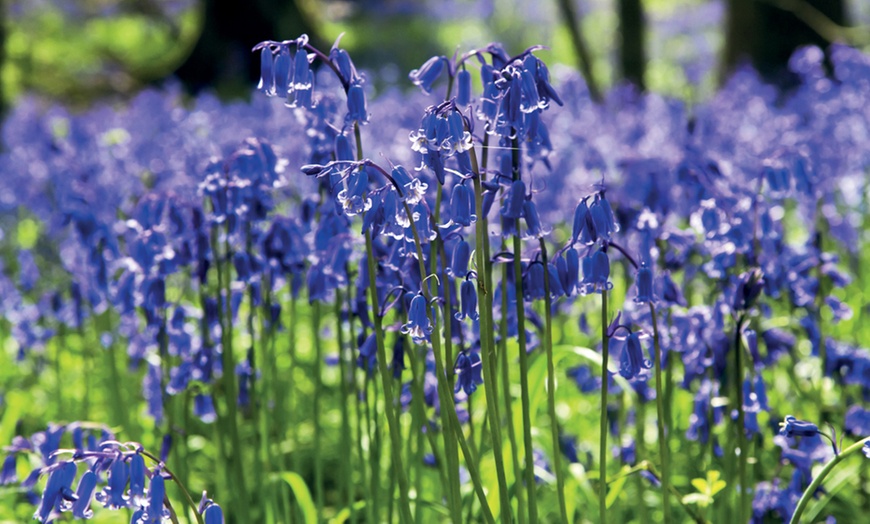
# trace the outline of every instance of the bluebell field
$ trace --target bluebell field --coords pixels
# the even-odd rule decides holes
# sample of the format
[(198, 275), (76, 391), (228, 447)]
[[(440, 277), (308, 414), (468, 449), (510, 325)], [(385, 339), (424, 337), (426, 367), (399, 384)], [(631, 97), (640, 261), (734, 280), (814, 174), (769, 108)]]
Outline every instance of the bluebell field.
[(0, 376), (0, 438), (5, 446), (0, 482), (0, 521), (219, 522), (859, 522), (870, 507), (870, 410), (870, 331), (865, 326), (870, 250), (864, 231), (870, 212), (866, 181), (870, 159), (870, 57), (843, 45), (831, 48), (832, 75), (826, 75), (821, 49), (801, 48), (789, 62), (803, 83), (786, 94), (762, 83), (752, 70), (740, 69), (710, 100), (690, 104), (617, 86), (595, 105), (577, 72), (546, 66), (547, 49), (507, 50), (498, 45), (429, 58), (407, 76), (415, 88), (372, 93), (372, 80), (339, 45), (318, 50), (303, 37), (257, 45), (250, 58), (261, 63), (262, 78), (250, 103), (222, 103), (207, 94), (186, 102), (178, 90), (148, 91), (124, 105), (104, 105), (79, 114), (26, 99), (17, 105), (3, 127), (0, 304), (4, 363)]

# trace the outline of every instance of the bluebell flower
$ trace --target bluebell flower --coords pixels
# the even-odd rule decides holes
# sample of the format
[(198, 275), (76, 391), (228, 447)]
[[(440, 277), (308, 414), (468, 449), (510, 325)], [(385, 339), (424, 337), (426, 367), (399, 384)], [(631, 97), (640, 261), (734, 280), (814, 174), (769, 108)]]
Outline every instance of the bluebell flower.
[(468, 272), (468, 265), (470, 257), (470, 245), (465, 241), (461, 239), (455, 244), (453, 249), (450, 266), (447, 269), (447, 273), (454, 278), (464, 278)]
[(870, 459), (870, 441), (866, 441), (862, 447), (862, 451), (865, 456), (869, 459)]
[(539, 261), (535, 261), (530, 263), (524, 274), (523, 285), (524, 299), (529, 301), (539, 300), (545, 298), (544, 275), (544, 265)]
[(642, 304), (644, 303), (655, 302), (655, 296), (653, 290), (653, 276), (651, 268), (642, 264), (637, 273), (636, 283), (637, 289), (637, 295), (634, 299), (635, 303)]
[(65, 426), (53, 423), (49, 423), (47, 429), (36, 434), (31, 438), (34, 448), (41, 453), (43, 460), (47, 466), (55, 463), (55, 459), (53, 453), (58, 450), (62, 437), (66, 430)]
[(760, 410), (769, 411), (769, 407), (768, 398), (766, 392), (766, 387), (761, 373), (760, 372), (755, 375), (753, 383), (753, 390)]
[(603, 193), (599, 193), (589, 207), (589, 214), (593, 227), (593, 231), (589, 233), (593, 237), (593, 241), (599, 239), (610, 240), (612, 234), (619, 231), (619, 227), (615, 220), (611, 206)]
[(481, 359), (478, 353), (471, 351), (463, 351), (458, 355), (454, 368), (456, 375), (455, 393), (462, 390), (469, 396), (476, 390), (477, 386), (483, 383)]
[(542, 226), (535, 204), (531, 199), (528, 199), (523, 202), (523, 218), (527, 227), (525, 238), (539, 238), (543, 236), (547, 233)]
[(758, 348), (758, 340), (757, 333), (753, 330), (748, 328), (743, 330), (743, 336), (745, 340), (746, 346), (749, 352), (755, 367), (758, 368), (763, 365), (763, 363)]
[(600, 378), (588, 365), (583, 365), (571, 368), (565, 374), (572, 379), (582, 393), (591, 393), (597, 391), (601, 388), (601, 383)]
[(165, 433), (162, 439), (160, 454), (160, 461), (165, 463), (170, 453), (172, 446), (172, 437), (171, 433)]
[(595, 242), (594, 227), (591, 220), (586, 198), (580, 200), (575, 208), (573, 217), (572, 236), (572, 244), (579, 242), (585, 245), (590, 245)]
[(592, 254), (590, 268), (589, 281), (594, 291), (599, 292), (603, 290), (608, 290), (612, 289), (613, 285), (609, 280), (610, 270), (609, 259), (605, 251), (599, 250)]
[(404, 167), (399, 165), (393, 167), (391, 174), (392, 178), (403, 188), (403, 193), (402, 197), (409, 206), (414, 206), (424, 198), (428, 185), (418, 178), (412, 178)]
[(33, 519), (44, 523), (54, 518), (57, 508), (62, 500), (73, 500), (75, 495), (71, 489), (71, 485), (75, 477), (77, 469), (75, 462), (64, 462), (51, 471), (38, 508), (34, 514)]
[(471, 73), (463, 68), (457, 74), (457, 89), (456, 102), (457, 106), (463, 108), (469, 105), (471, 101), (472, 91), (472, 82)]
[[(412, 209), (412, 218), (416, 227), (420, 242), (426, 244), (436, 238), (438, 233), (431, 227), (429, 209), (423, 200)], [(409, 223), (405, 233), (405, 240), (409, 242), (416, 242)]]
[(766, 355), (765, 364), (770, 364), (776, 361), (781, 355), (790, 353), (797, 342), (795, 336), (784, 330), (776, 328), (772, 328), (765, 331), (761, 335), (767, 350)]
[(396, 337), (393, 347), (391, 367), (394, 380), (401, 380), (402, 371), (405, 369), (404, 358), (405, 353), (404, 338), (402, 337)]
[(420, 68), (412, 70), (408, 75), (413, 84), (421, 88), (425, 93), (430, 93), (434, 83), (440, 76), (447, 60), (445, 56), (434, 56), (427, 60)]
[(144, 498), (145, 492), (145, 486), (146, 468), (143, 456), (138, 453), (131, 455), (130, 462), (130, 484), (129, 493), (130, 499), (133, 505), (139, 505)]
[(580, 259), (579, 254), (576, 249), (569, 247), (556, 259), (556, 265), (561, 286), (565, 295), (570, 296), (576, 291), (579, 283), (580, 275)]
[(561, 296), (568, 295), (562, 286), (559, 271), (556, 264), (550, 263), (547, 266), (551, 298), (555, 299)]
[(367, 168), (363, 167), (353, 174), (349, 175), (347, 182), (347, 188), (339, 192), (338, 199), (345, 214), (350, 217), (368, 211), (372, 206), (372, 200), (368, 197), (369, 185), (369, 180)]
[(92, 471), (87, 471), (80, 477), (76, 492), (76, 500), (71, 504), (70, 508), (73, 516), (78, 519), (90, 519), (93, 515), (93, 511), (89, 508), (93, 499), (97, 482), (97, 475)]
[(2, 468), (0, 468), (0, 486), (12, 484), (17, 482), (17, 455), (13, 452), (9, 452), (3, 462)]
[(373, 332), (372, 332), (362, 340), (362, 341), (359, 345), (359, 351), (360, 355), (359, 360), (362, 362), (374, 362), (377, 356), (377, 341)]
[(517, 219), (522, 217), (523, 211), (523, 206), (526, 200), (526, 190), (525, 183), (520, 179), (513, 181), (508, 191), (501, 210), (501, 215), (506, 218), (510, 218)]
[[(290, 108), (297, 108), (312, 109), (314, 105), (313, 93), (314, 75), (313, 71), (307, 70), (307, 80), (298, 79), (294, 77), (293, 88), (288, 93), (285, 105)], [(305, 88), (297, 88), (298, 85), (309, 86)]]
[(637, 449), (635, 440), (629, 435), (624, 435), (618, 450), (618, 456), (622, 462), (628, 465), (634, 465), (637, 460)]
[[(529, 70), (523, 69), (520, 73), (520, 84), (521, 88), (520, 95), (520, 110), (524, 113), (532, 113), (542, 109), (546, 108), (546, 102), (541, 100), (538, 93), (537, 86), (534, 76)], [(529, 57), (533, 62), (536, 59), (530, 54)]]
[(526, 71), (529, 71), (534, 77), (536, 84), (537, 92), (544, 109), (548, 106), (550, 100), (554, 101), (557, 105), (562, 106), (563, 102), (550, 83), (549, 72), (544, 62), (538, 59), (533, 54), (529, 53), (524, 61), (523, 65)]
[(209, 394), (204, 394), (200, 393), (195, 395), (194, 400), (193, 413), (203, 422), (208, 424), (215, 421), (217, 417), (213, 402), (212, 396)]
[(711, 431), (714, 424), (718, 423), (721, 419), (721, 408), (713, 408), (711, 400), (717, 396), (719, 392), (717, 384), (707, 378), (703, 378), (699, 388), (694, 398), (693, 406), (693, 410), (689, 418), (689, 426), (685, 434), (689, 440), (698, 441), (704, 444), (708, 443), (711, 436)]
[(125, 493), (129, 478), (129, 466), (121, 454), (111, 464), (109, 476), (109, 484), (101, 493), (97, 495), (97, 499), (107, 508), (112, 509), (116, 509), (128, 507), (130, 502)]
[(777, 198), (782, 197), (787, 195), (791, 188), (791, 179), (789, 171), (785, 166), (779, 165), (771, 161), (767, 161), (765, 166), (762, 169), (762, 173), (767, 182), (768, 188), (772, 197)]
[(273, 53), (271, 47), (268, 45), (263, 45), (260, 50), (260, 78), (257, 89), (262, 91), (269, 96), (274, 95), (273, 57)]
[(763, 288), (764, 279), (762, 271), (757, 267), (740, 275), (735, 293), (733, 307), (735, 311), (741, 311), (749, 309), (754, 305)]
[(222, 510), (218, 504), (212, 504), (207, 508), (203, 514), (205, 524), (224, 524), (224, 518)]
[(790, 438), (797, 436), (806, 437), (811, 437), (819, 434), (819, 430), (816, 424), (810, 422), (798, 420), (794, 416), (788, 415), (780, 425), (780, 434)]
[(361, 82), (362, 79), (360, 78), (348, 52), (342, 48), (333, 47), (330, 51), (329, 57), (339, 71), (343, 85), (349, 85)]
[(464, 280), (460, 286), (460, 310), (455, 313), (455, 318), (459, 320), (470, 318), (474, 321), (477, 321), (479, 317), (477, 310), (478, 301), (477, 297), (476, 284), (470, 280)]
[(163, 414), (163, 396), (161, 372), (159, 364), (149, 364), (145, 377), (142, 384), (142, 390), (143, 396), (148, 403), (148, 414), (158, 423), (162, 422)]
[(644, 369), (650, 369), (652, 366), (652, 362), (644, 357), (640, 339), (640, 334), (636, 331), (630, 333), (625, 340), (622, 352), (620, 358), (620, 375), (628, 379), (637, 378)]
[(159, 524), (163, 521), (164, 511), (164, 498), (166, 493), (165, 486), (165, 481), (159, 470), (152, 475), (151, 480), (147, 506), (146, 510), (145, 519), (141, 524)]
[(846, 413), (844, 426), (846, 430), (853, 435), (860, 437), (866, 436), (870, 436), (870, 411), (863, 409), (861, 406), (855, 405), (849, 408)]
[(368, 115), (366, 107), (366, 98), (363, 88), (358, 82), (349, 87), (347, 94), (347, 106), (348, 112), (345, 120), (349, 123), (357, 123), (361, 125), (368, 123)]
[[(446, 133), (442, 136), (439, 136), (440, 142), (440, 148), (444, 151), (446, 156), (452, 156), (467, 151), (472, 148), (472, 138), (470, 132), (465, 130), (465, 125), (462, 115), (456, 109), (447, 114), (446, 119)], [(445, 132), (444, 130), (440, 129), (441, 134)]]
[(563, 455), (568, 459), (569, 463), (580, 463), (579, 459), (577, 445), (577, 439), (575, 436), (563, 433), (559, 435), (559, 448)]
[(453, 189), (450, 204), (450, 220), (447, 225), (457, 224), (465, 227), (469, 226), (477, 221), (477, 216), (475, 213), (475, 205), (473, 192), (464, 184), (458, 184)]
[(277, 53), (274, 57), (273, 69), (274, 73), (274, 82), (271, 87), (272, 87), (271, 93), (266, 94), (270, 96), (285, 96), (290, 88), (292, 60), (287, 46), (279, 46)]
[(297, 47), (297, 51), (294, 58), (294, 68), (292, 90), (299, 91), (310, 90), (312, 87), (311, 79), (310, 62), (306, 50), (302, 47), (304, 43), (300, 42)]
[(429, 340), (429, 336), (433, 330), (433, 328), (430, 323), (428, 312), (429, 307), (426, 298), (421, 294), (417, 294), (411, 301), (408, 313), (408, 322), (402, 326), (401, 333), (410, 335), (416, 344), (422, 343)]

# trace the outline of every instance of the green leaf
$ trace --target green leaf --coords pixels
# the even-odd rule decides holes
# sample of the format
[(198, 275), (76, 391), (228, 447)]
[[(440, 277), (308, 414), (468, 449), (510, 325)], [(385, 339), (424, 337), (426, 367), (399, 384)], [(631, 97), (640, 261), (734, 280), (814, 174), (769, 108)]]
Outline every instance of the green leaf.
[[(350, 507), (345, 507), (334, 517), (330, 520), (330, 524), (342, 524), (350, 519), (352, 512)], [(367, 501), (361, 500), (353, 503), (353, 511), (356, 512), (362, 511), (365, 507)]]
[(303, 521), (307, 524), (317, 524), (318, 520), (317, 510), (307, 486), (301, 476), (293, 472), (281, 472), (276, 474), (276, 478), (285, 482), (289, 485), (295, 497), (303, 516)]

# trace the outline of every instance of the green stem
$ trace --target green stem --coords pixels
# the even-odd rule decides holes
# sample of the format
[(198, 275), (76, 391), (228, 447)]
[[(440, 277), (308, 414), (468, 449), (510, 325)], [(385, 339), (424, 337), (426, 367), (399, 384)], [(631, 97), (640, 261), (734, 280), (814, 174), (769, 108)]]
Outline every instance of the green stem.
[(866, 437), (843, 450), (830, 461), (819, 473), (813, 480), (803, 493), (790, 520), (790, 524), (798, 524), (803, 513), (810, 500), (814, 495), (825, 479), (833, 470), (837, 465), (851, 455), (862, 450), (863, 446), (870, 441), (870, 437)]
[[(525, 471), (525, 482), (528, 493), (529, 524), (536, 524), (538, 518), (536, 485), (534, 475), (534, 453), (531, 434), (531, 420), (528, 376), (528, 363), (527, 344), (525, 330), (525, 312), (523, 300), (522, 269), (522, 246), (520, 237), (518, 233), (513, 235), (513, 260), (518, 336), (521, 388), (521, 397), (523, 416), (523, 431)], [(512, 180), (520, 180), (520, 152), (518, 139), (514, 138), (511, 142), (512, 164)]]
[(600, 454), (599, 483), (599, 500), (600, 522), (603, 524), (607, 522), (607, 508), (606, 504), (607, 486), (606, 476), (608, 426), (607, 422), (607, 400), (609, 380), (608, 366), (609, 352), (609, 346), (607, 293), (607, 289), (601, 289), (602, 356), (601, 385), (600, 420), (600, 445), (599, 450)]
[(741, 331), (743, 321), (745, 317), (741, 315), (736, 326), (735, 339), (735, 380), (738, 416), (737, 433), (737, 442), (739, 450), (738, 460), (739, 494), (738, 501), (739, 505), (737, 515), (742, 523), (748, 521), (747, 511), (750, 503), (747, 476), (748, 447), (745, 429), (745, 415), (743, 393), (744, 367), (742, 356)]
[(340, 406), (342, 430), (340, 440), (341, 444), (342, 462), (340, 469), (341, 477), (340, 481), (341, 493), (344, 497), (344, 501), (351, 513), (351, 521), (355, 516), (355, 510), (353, 506), (352, 484), (353, 468), (353, 451), (350, 442), (350, 417), (348, 407), (348, 367), (350, 363), (346, 361), (346, 349), (341, 319), (341, 310), (342, 298), (341, 289), (337, 288), (334, 306), (334, 312), (336, 324), (336, 335), (339, 354), (340, 393), (341, 397)]
[(381, 497), (379, 492), (380, 482), (380, 440), (378, 432), (373, 429), (374, 424), (372, 420), (371, 409), (373, 394), (374, 387), (369, 387), (371, 380), (367, 369), (364, 380), (364, 409), (366, 424), (366, 433), (368, 442), (369, 460), (369, 465), (371, 473), (370, 492), (370, 498), (366, 505), (367, 513), (367, 521), (376, 522), (380, 519), (380, 501)]
[(311, 327), (313, 344), (315, 353), (313, 367), (314, 392), (313, 397), (314, 467), (315, 501), (318, 515), (323, 515), (324, 499), (323, 458), (321, 451), (322, 430), (320, 417), (321, 413), (322, 379), (322, 346), (320, 338), (320, 319), (321, 315), (319, 302), (314, 301), (311, 310)]
[[(636, 436), (636, 444), (639, 458), (645, 459), (647, 455), (645, 430), (647, 421), (646, 410), (646, 403), (642, 399), (638, 399), (635, 424)], [(644, 497), (646, 489), (647, 480), (637, 476), (637, 484), (638, 496), (637, 500), (638, 506), (638, 515), (640, 522), (649, 522), (649, 518), (648, 509)], [(661, 433), (659, 439), (661, 442)], [(660, 416), (658, 420), (662, 420)]]
[(653, 333), (654, 361), (656, 384), (656, 404), (658, 420), (657, 424), (660, 456), (662, 475), (661, 479), (662, 485), (662, 498), (664, 522), (671, 522), (670, 495), (669, 497), (670, 481), (669, 455), (667, 436), (667, 430), (665, 426), (666, 416), (665, 418), (663, 391), (662, 368), (662, 356), (660, 342), (660, 337), (657, 324), (657, 312), (653, 302), (648, 302), (652, 321)]
[(550, 278), (546, 243), (543, 238), (539, 238), (542, 261), (544, 268), (544, 283), (545, 327), (543, 340), (547, 357), (547, 376), (548, 406), (551, 429), (554, 468), (557, 481), (558, 499), (562, 522), (569, 522), (569, 517), (567, 513), (564, 490), (564, 474), (561, 467), (561, 455), (559, 441), (559, 428), (556, 410), (555, 391), (556, 387), (555, 376), (555, 369), (553, 353), (552, 328), (552, 298), (550, 292)]
[[(243, 450), (239, 433), (237, 411), (238, 388), (235, 374), (236, 360), (233, 353), (233, 319), (231, 301), (230, 263), (231, 255), (228, 232), (224, 240), (223, 260), (217, 260), (218, 284), (220, 300), (220, 312), (222, 331), (222, 364), (223, 374), (222, 381), (224, 388), (224, 399), (227, 409), (227, 416), (222, 422), (230, 428), (222, 428), (229, 433), (234, 453), (230, 458), (235, 476), (231, 484), (239, 487), (235, 499), (239, 519), (246, 522), (249, 520), (249, 509), (242, 457)], [(217, 254), (217, 230), (214, 230), (213, 241), (213, 251)]]
[(365, 233), (366, 248), (368, 267), (369, 290), (374, 320), (379, 372), (383, 385), (385, 400), (385, 409), (391, 441), (392, 462), (397, 471), (400, 494), (400, 509), (402, 522), (409, 523), (413, 521), (410, 505), (408, 484), (401, 454), (401, 439), (398, 422), (395, 417), (393, 393), (390, 382), (391, 375), (388, 369), (384, 341), (384, 332), (382, 324), (382, 318), (379, 313), (380, 307), (377, 292), (377, 271), (371, 233), (368, 229)]
[[(501, 430), (501, 419), (499, 411), (496, 354), (491, 334), (494, 330), (492, 320), (492, 303), (491, 290), (486, 287), (486, 276), (481, 276), (480, 272), (486, 273), (489, 271), (484, 244), (488, 236), (486, 230), (486, 221), (481, 218), (475, 225), (476, 260), (478, 269), (478, 293), (481, 298), (482, 307), (479, 317), (482, 366), (485, 371), (484, 388), (491, 437), (493, 442), (494, 456), (498, 483), (501, 518), (503, 522), (511, 522), (513, 517), (505, 471)], [(472, 170), (479, 175), (474, 177), (475, 207), (482, 215), (482, 189), (476, 155), (471, 154)]]
[(503, 264), (503, 271), (501, 301), (502, 316), (499, 323), (499, 329), (500, 339), (499, 350), (501, 357), (502, 386), (505, 405), (506, 422), (511, 450), (512, 463), (514, 474), (514, 490), (517, 498), (518, 516), (518, 524), (525, 524), (527, 514), (524, 490), (519, 476), (521, 469), (516, 432), (513, 414), (513, 404), (510, 379), (510, 364), (508, 358), (507, 348), (508, 330), (507, 326), (508, 294), (509, 267)]

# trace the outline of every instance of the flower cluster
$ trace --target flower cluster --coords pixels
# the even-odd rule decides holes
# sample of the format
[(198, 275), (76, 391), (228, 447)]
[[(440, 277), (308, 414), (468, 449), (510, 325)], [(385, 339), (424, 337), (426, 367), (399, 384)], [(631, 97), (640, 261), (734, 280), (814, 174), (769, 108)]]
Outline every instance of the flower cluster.
[[(16, 483), (16, 463), (20, 455), (39, 454), (44, 465), (33, 470), (20, 484), (23, 489), (34, 490), (41, 476), (47, 477), (33, 517), (38, 522), (50, 522), (68, 512), (76, 519), (90, 519), (95, 514), (90, 505), (95, 501), (110, 510), (128, 509), (132, 511), (131, 524), (150, 524), (159, 523), (170, 517), (177, 518), (172, 507), (166, 505), (166, 479), (176, 480), (164, 463), (169, 447), (164, 448), (159, 459), (142, 448), (140, 444), (118, 442), (107, 428), (89, 424), (74, 423), (64, 426), (52, 425), (45, 431), (36, 433), (29, 438), (16, 437), (11, 445), (5, 448), (7, 455), (3, 465), (2, 484)], [(209, 500), (211, 524), (223, 524), (223, 517), (219, 506)], [(65, 433), (71, 437), (72, 448), (60, 448)], [(147, 467), (146, 459), (154, 463), (152, 468)], [(199, 513), (209, 512), (202, 504)]]

